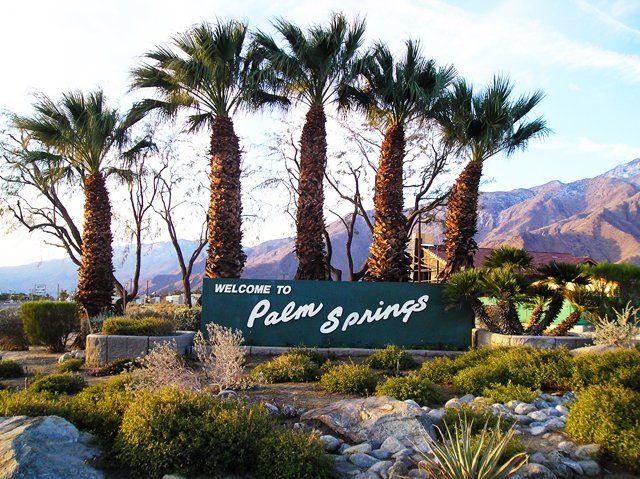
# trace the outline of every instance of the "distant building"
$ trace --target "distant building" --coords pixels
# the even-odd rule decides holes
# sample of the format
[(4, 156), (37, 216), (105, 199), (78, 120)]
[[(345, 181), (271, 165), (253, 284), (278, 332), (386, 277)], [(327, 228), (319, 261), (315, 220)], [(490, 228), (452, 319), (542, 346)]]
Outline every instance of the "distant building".
[[(185, 304), (185, 297), (184, 293), (180, 293), (182, 294), (167, 295), (165, 299), (166, 303), (177, 304)], [(199, 299), (201, 295), (194, 292), (191, 296), (191, 300), (192, 304), (196, 304)]]
[[(417, 235), (412, 238), (411, 257), (412, 255), (410, 281), (419, 282), (438, 283), (440, 274), (444, 269), (446, 264), (446, 255), (444, 245), (434, 245), (428, 236), (423, 235), (422, 241), (419, 241)], [(585, 256), (575, 256), (569, 253), (562, 252), (534, 251), (527, 251), (533, 259), (533, 266), (536, 267), (548, 264), (554, 262), (563, 262), (573, 264), (597, 264), (592, 258)], [(494, 248), (479, 248), (474, 256), (474, 266), (477, 268), (482, 268), (486, 259)]]

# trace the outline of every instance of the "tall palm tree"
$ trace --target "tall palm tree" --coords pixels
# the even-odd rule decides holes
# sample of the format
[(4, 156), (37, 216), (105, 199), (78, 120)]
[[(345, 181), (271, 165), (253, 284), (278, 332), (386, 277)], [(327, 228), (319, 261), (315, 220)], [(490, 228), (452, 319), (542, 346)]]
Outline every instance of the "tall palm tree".
[(138, 106), (139, 111), (157, 111), (171, 120), (181, 111), (187, 111), (187, 130), (193, 132), (207, 127), (210, 133), (211, 191), (209, 211), (208, 236), (209, 244), (205, 276), (211, 278), (238, 278), (247, 258), (242, 249), (241, 205), (241, 152), (238, 138), (235, 133), (232, 116), (239, 108), (255, 109), (268, 105), (286, 104), (286, 100), (279, 96), (270, 94), (264, 87), (268, 82), (269, 75), (261, 74), (260, 67), (261, 61), (249, 51), (247, 39), (247, 24), (235, 21), (212, 24), (204, 23), (173, 37), (169, 47), (160, 47), (145, 54), (146, 62), (133, 70), (132, 88), (153, 89), (158, 97), (141, 101)]
[[(571, 296), (571, 291), (587, 286), (591, 283), (591, 279), (583, 270), (581, 266), (563, 262), (552, 262), (538, 268), (539, 273), (544, 277), (533, 283), (533, 286), (544, 287), (548, 289), (551, 293), (549, 304), (544, 314), (537, 323), (533, 324), (528, 328), (527, 333), (534, 334), (542, 334), (558, 317), (562, 309), (565, 299)], [(584, 296), (576, 296), (579, 298)]]
[(409, 258), (406, 251), (408, 241), (406, 217), (404, 213), (403, 178), (403, 166), (405, 154), (405, 127), (413, 121), (425, 121), (433, 117), (433, 113), (456, 74), (454, 67), (438, 68), (433, 60), (423, 59), (418, 42), (407, 41), (405, 55), (397, 62), (386, 45), (379, 42), (370, 54), (363, 58), (358, 69), (361, 73), (362, 85), (356, 88), (347, 88), (345, 98), (352, 97), (356, 106), (363, 110), (372, 123), (382, 127), (385, 131), (376, 174), (374, 201), (375, 219), (372, 244), (367, 264), (367, 279), (377, 281), (408, 281)]
[(286, 96), (304, 104), (308, 107), (300, 143), (300, 166), (298, 188), (296, 251), (299, 264), (295, 279), (323, 280), (328, 278), (323, 233), (325, 225), (323, 212), (324, 202), (323, 185), (327, 159), (326, 126), (325, 107), (337, 101), (340, 93), (354, 78), (358, 50), (361, 45), (364, 32), (364, 21), (356, 20), (350, 24), (343, 14), (333, 14), (328, 26), (314, 25), (305, 32), (295, 25), (282, 19), (275, 20), (274, 26), (283, 39), (281, 46), (269, 35), (258, 31), (254, 36), (254, 45), (259, 55), (267, 60), (269, 66), (281, 82), (282, 91)]
[(477, 245), (474, 239), (477, 229), (477, 216), (479, 189), (484, 161), (499, 153), (512, 154), (519, 149), (525, 149), (531, 139), (546, 135), (549, 131), (543, 118), (528, 120), (527, 116), (542, 99), (544, 95), (540, 91), (514, 99), (512, 86), (507, 78), (495, 77), (492, 83), (478, 93), (474, 92), (472, 87), (463, 80), (458, 81), (450, 94), (448, 108), (440, 117), (445, 140), (467, 158), (468, 163), (458, 177), (452, 188), (445, 225), (445, 245), (447, 257), (447, 263), (442, 276), (446, 279), (451, 273), (473, 266), (473, 258)]
[(32, 161), (45, 162), (59, 166), (71, 177), (77, 177), (82, 181), (85, 196), (81, 254), (77, 298), (90, 318), (111, 307), (114, 288), (112, 253), (111, 206), (106, 181), (110, 175), (129, 176), (128, 164), (137, 152), (151, 145), (147, 140), (142, 140), (125, 152), (121, 149), (130, 142), (129, 134), (131, 127), (142, 118), (139, 114), (122, 115), (116, 110), (108, 107), (102, 91), (98, 90), (87, 94), (80, 92), (65, 93), (57, 102), (44, 95), (39, 96), (34, 106), (35, 114), (29, 117), (15, 117), (14, 124), (43, 145), (43, 150), (30, 152)]
[(492, 250), (484, 261), (484, 268), (500, 268), (505, 267), (513, 269), (519, 272), (524, 272), (530, 269), (533, 261), (532, 256), (525, 250), (507, 245), (503, 245)]

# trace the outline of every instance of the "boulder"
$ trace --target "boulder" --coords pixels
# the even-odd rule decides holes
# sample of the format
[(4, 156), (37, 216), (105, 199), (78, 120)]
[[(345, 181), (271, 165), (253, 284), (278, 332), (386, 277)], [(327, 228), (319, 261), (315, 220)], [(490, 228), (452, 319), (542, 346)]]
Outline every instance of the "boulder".
[(342, 443), (340, 440), (330, 435), (322, 435), (319, 439), (323, 444), (325, 451), (331, 453), (338, 451)]
[(0, 468), (0, 478), (5, 479), (34, 479), (38, 478), (57, 479), (66, 479), (74, 477), (86, 479), (102, 479), (104, 474), (86, 463), (99, 455), (100, 451), (93, 443), (92, 435), (79, 432), (71, 423), (57, 416), (48, 416), (31, 418), (24, 416), (0, 417), (0, 455), (3, 459)]
[(365, 453), (356, 453), (349, 456), (349, 461), (357, 467), (361, 469), (367, 469), (376, 464), (380, 461), (374, 457), (369, 455)]
[(367, 454), (371, 452), (373, 448), (372, 448), (371, 444), (365, 442), (365, 443), (358, 444), (350, 447), (341, 452), (343, 453), (341, 454), (348, 455), (359, 453)]
[(357, 443), (367, 442), (375, 442), (381, 444), (392, 435), (407, 445), (424, 442), (425, 433), (435, 438), (435, 432), (431, 421), (427, 413), (420, 408), (386, 396), (375, 396), (373, 397), (341, 400), (328, 406), (308, 411), (302, 415), (302, 420), (309, 421), (319, 421), (337, 433)]
[(526, 479), (557, 479), (557, 477), (550, 469), (545, 466), (541, 464), (530, 462), (522, 467), (518, 472), (520, 476)]

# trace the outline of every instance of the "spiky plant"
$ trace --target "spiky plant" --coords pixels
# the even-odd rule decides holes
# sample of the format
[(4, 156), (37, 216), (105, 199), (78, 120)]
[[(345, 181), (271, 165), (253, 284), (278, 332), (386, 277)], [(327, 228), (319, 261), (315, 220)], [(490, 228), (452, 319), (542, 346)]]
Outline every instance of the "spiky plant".
[(479, 187), (482, 174), (483, 165), (486, 160), (500, 153), (510, 155), (526, 148), (530, 140), (549, 133), (543, 118), (528, 120), (527, 117), (543, 98), (542, 92), (537, 92), (514, 99), (513, 87), (507, 78), (495, 77), (493, 82), (479, 92), (474, 92), (473, 87), (463, 80), (457, 82), (448, 98), (448, 108), (438, 117), (444, 133), (444, 140), (467, 159), (468, 163), (456, 180), (452, 188), (445, 225), (445, 243), (447, 263), (441, 277), (445, 278), (453, 273), (473, 266), (473, 257), (477, 247), (474, 237), (477, 231), (477, 218)]
[(573, 311), (559, 324), (552, 329), (545, 332), (545, 334), (553, 336), (561, 336), (565, 335), (576, 325), (583, 315), (590, 313), (595, 313), (601, 305), (601, 297), (595, 292), (588, 287), (583, 285), (578, 285), (572, 289), (565, 291), (565, 299), (573, 306)]
[(523, 249), (517, 248), (507, 245), (503, 245), (492, 250), (486, 258), (483, 266), (486, 268), (499, 268), (506, 267), (522, 271), (526, 271), (531, 267), (533, 260), (532, 256), (528, 252)]
[(297, 232), (295, 245), (298, 264), (296, 279), (328, 279), (323, 233), (325, 225), (323, 212), (324, 202), (323, 184), (327, 158), (326, 125), (325, 106), (337, 102), (339, 94), (354, 78), (358, 50), (361, 45), (365, 27), (363, 21), (357, 20), (349, 23), (343, 14), (333, 14), (328, 25), (315, 25), (304, 31), (297, 26), (282, 19), (275, 20), (274, 27), (283, 40), (280, 45), (272, 36), (258, 31), (254, 37), (254, 47), (259, 56), (266, 59), (270, 70), (276, 74), (281, 90), (287, 97), (308, 107), (300, 142), (300, 164), (296, 221)]
[(591, 282), (589, 275), (585, 274), (580, 266), (563, 262), (551, 262), (550, 264), (539, 266), (538, 271), (543, 277), (532, 284), (535, 286), (548, 288), (551, 293), (551, 297), (547, 308), (543, 316), (534, 324), (530, 325), (526, 332), (535, 335), (541, 334), (556, 320), (560, 313), (568, 293), (576, 288), (589, 285)]
[(422, 55), (419, 43), (415, 41), (407, 41), (405, 45), (406, 50), (402, 58), (395, 59), (386, 44), (377, 43), (371, 52), (362, 59), (358, 66), (361, 82), (357, 87), (347, 87), (342, 98), (364, 112), (371, 123), (382, 128), (385, 132), (376, 173), (374, 200), (375, 214), (373, 241), (367, 263), (367, 279), (377, 281), (408, 281), (409, 258), (406, 251), (408, 241), (406, 217), (404, 213), (403, 180), (403, 166), (405, 154), (405, 127), (412, 122), (425, 122), (434, 116), (434, 112), (456, 73), (453, 67), (438, 68), (433, 60), (427, 60)]
[(458, 424), (451, 430), (446, 423), (444, 432), (439, 429), (443, 442), (438, 442), (429, 436), (425, 438), (431, 449), (431, 454), (420, 453), (422, 457), (418, 464), (419, 469), (427, 473), (429, 477), (440, 479), (505, 479), (516, 473), (527, 463), (528, 457), (525, 453), (518, 453), (509, 458), (504, 457), (509, 443), (513, 438), (516, 432), (511, 428), (503, 433), (499, 427), (489, 428), (487, 423), (478, 436), (473, 434), (473, 421), (468, 421), (466, 416), (461, 416)]
[(483, 303), (480, 299), (484, 294), (480, 270), (472, 268), (451, 275), (444, 284), (444, 300), (447, 308), (459, 308), (467, 305), (472, 309), (474, 316), (492, 332), (502, 332), (501, 328), (489, 315)]
[(111, 208), (106, 181), (111, 174), (126, 178), (130, 176), (129, 166), (136, 153), (150, 146), (148, 140), (142, 140), (125, 150), (125, 146), (130, 145), (130, 129), (143, 117), (138, 114), (123, 115), (117, 109), (109, 108), (102, 90), (86, 93), (76, 91), (65, 93), (57, 102), (44, 95), (39, 95), (34, 105), (35, 113), (29, 117), (14, 117), (14, 125), (42, 145), (42, 150), (29, 152), (31, 161), (45, 163), (64, 173), (67, 177), (81, 182), (85, 194), (81, 257), (77, 298), (91, 318), (102, 311), (111, 307), (114, 287), (112, 255)]
[(241, 152), (238, 138), (235, 133), (232, 116), (240, 108), (252, 109), (288, 103), (286, 99), (270, 93), (269, 76), (261, 68), (261, 60), (249, 52), (246, 24), (234, 20), (212, 24), (204, 23), (173, 37), (169, 46), (158, 48), (143, 55), (147, 61), (132, 71), (132, 87), (153, 90), (157, 96), (138, 103), (139, 111), (155, 111), (172, 120), (181, 111), (187, 112), (187, 131), (194, 132), (207, 127), (210, 134), (210, 173), (211, 193), (208, 214), (208, 250), (205, 275), (210, 278), (238, 278), (247, 258), (242, 249), (241, 213), (242, 209), (240, 175)]

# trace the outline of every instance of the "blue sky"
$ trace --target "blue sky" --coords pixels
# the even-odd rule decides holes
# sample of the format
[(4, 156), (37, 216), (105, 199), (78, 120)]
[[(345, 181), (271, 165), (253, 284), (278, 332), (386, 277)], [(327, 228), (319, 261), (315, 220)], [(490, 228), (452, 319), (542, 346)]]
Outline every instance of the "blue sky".
[[(269, 19), (278, 14), (304, 25), (323, 20), (333, 11), (366, 16), (368, 41), (382, 39), (397, 49), (406, 38), (420, 38), (425, 54), (444, 64), (452, 63), (471, 82), (480, 85), (497, 73), (508, 74), (521, 92), (543, 89), (547, 96), (538, 109), (555, 133), (543, 142), (532, 144), (528, 151), (509, 158), (495, 158), (486, 165), (484, 190), (501, 190), (532, 186), (556, 179), (567, 181), (593, 176), (640, 155), (640, 1), (539, 0), (475, 1), (396, 0), (392, 2), (335, 0), (299, 1), (223, 1), (111, 0), (107, 2), (69, 0), (55, 2), (24, 0), (4, 4), (0, 24), (0, 39), (4, 66), (0, 81), (0, 108), (27, 114), (33, 92), (41, 91), (54, 96), (68, 89), (103, 87), (109, 97), (126, 107), (133, 99), (127, 92), (128, 72), (142, 52), (165, 42), (173, 34), (201, 21), (232, 17), (248, 20), (251, 26), (269, 30)], [(46, 249), (34, 256), (24, 245), (33, 242), (18, 232), (0, 240), (0, 251), (19, 250), (12, 258), (0, 257), (0, 265), (48, 257), (54, 253)], [(238, 120), (238, 131), (245, 144), (256, 143), (270, 123), (246, 118)]]

